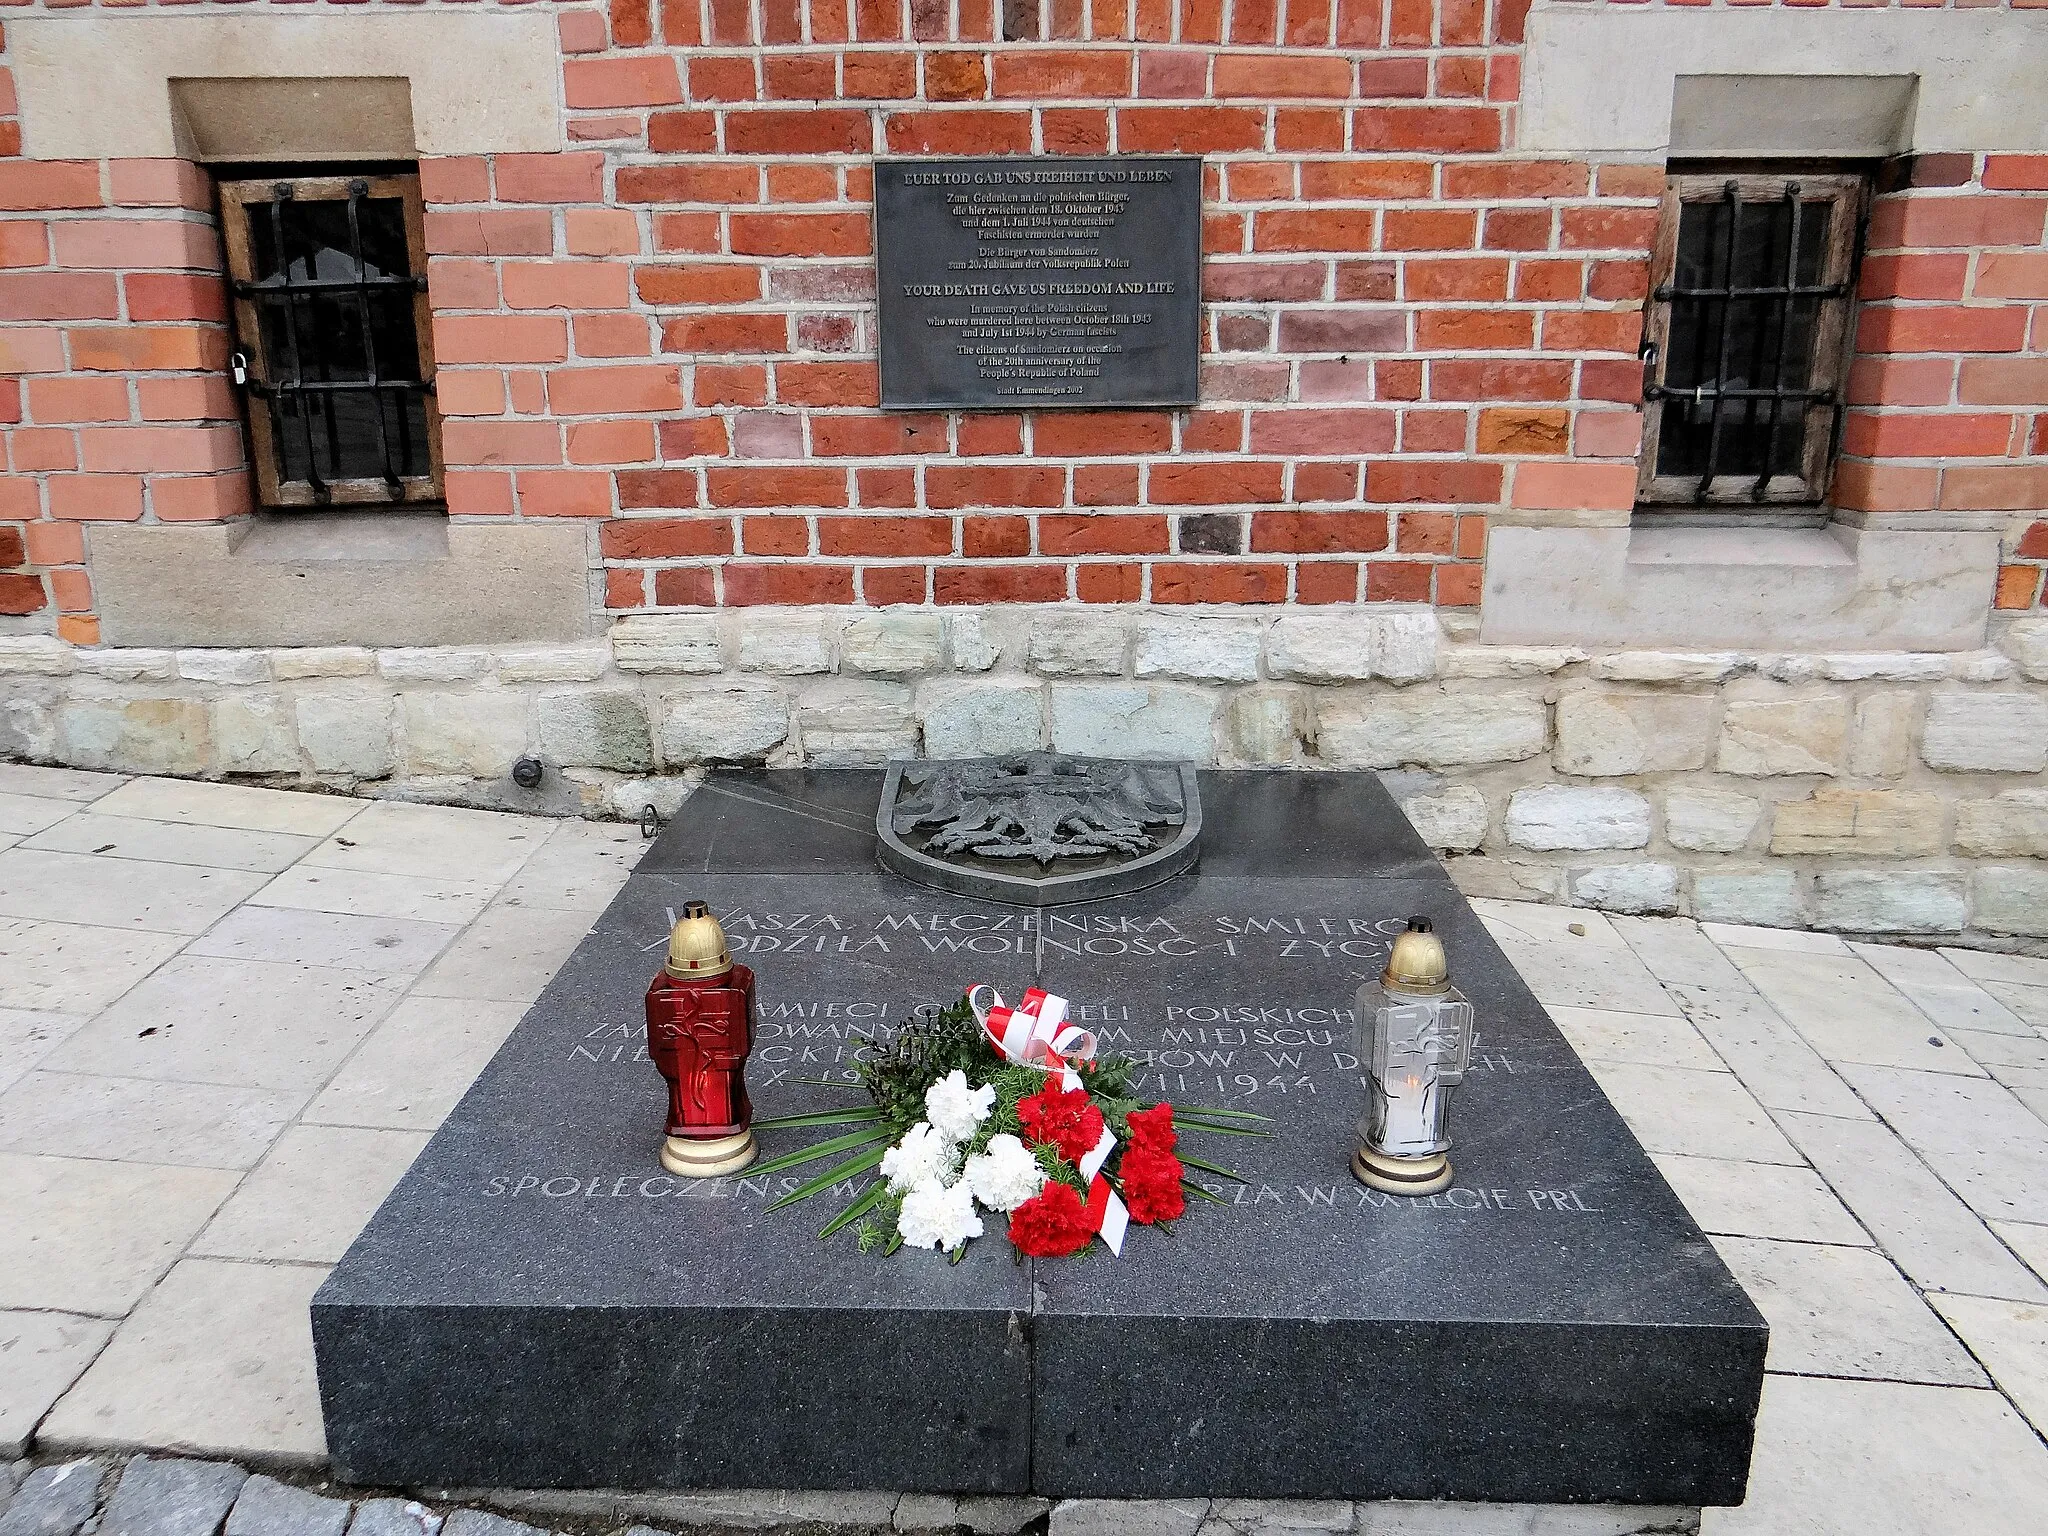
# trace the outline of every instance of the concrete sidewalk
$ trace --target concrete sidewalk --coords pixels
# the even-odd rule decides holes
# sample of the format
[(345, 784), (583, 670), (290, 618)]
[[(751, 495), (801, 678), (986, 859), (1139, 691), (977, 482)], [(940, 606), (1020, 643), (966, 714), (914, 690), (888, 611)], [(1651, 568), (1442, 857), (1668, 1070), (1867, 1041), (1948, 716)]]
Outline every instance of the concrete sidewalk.
[[(305, 1307), (318, 1281), (624, 879), (644, 844), (634, 828), (216, 785), (0, 765), (0, 1454), (150, 1449), (317, 1472), (324, 1458)], [(1772, 1346), (1749, 1503), (1703, 1517), (1707, 1532), (2039, 1533), (2048, 1490), (2048, 960), (1846, 943), (1832, 936), (1479, 901), (1474, 904), (1773, 1324)], [(1230, 1508), (1125, 1510), (1054, 1509), (1054, 1530), (1282, 1528), (1493, 1532), (1495, 1512), (1390, 1505)], [(1641, 1530), (1633, 1516), (1584, 1514), (1541, 1530)]]

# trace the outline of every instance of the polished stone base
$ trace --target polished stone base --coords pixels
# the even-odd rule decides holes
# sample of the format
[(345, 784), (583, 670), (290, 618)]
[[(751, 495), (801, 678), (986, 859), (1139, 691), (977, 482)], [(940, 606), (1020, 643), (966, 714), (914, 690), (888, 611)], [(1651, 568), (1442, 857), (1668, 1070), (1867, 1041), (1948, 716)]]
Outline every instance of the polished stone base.
[[(1199, 874), (1087, 907), (1032, 912), (911, 887), (875, 864), (875, 773), (718, 776), (694, 796), (315, 1298), (314, 1325), (328, 1443), (341, 1476), (386, 1485), (871, 1488), (1103, 1498), (1208, 1496), (1726, 1504), (1742, 1499), (1768, 1335), (1762, 1319), (1374, 777), (1342, 774), (1204, 774), (1205, 849)], [(831, 1107), (865, 1035), (979, 981), (1060, 991), (1108, 1049), (1142, 1059), (1141, 1093), (1269, 1115), (1270, 1139), (1186, 1137), (1187, 1151), (1236, 1169), (1168, 1233), (1134, 1229), (1122, 1257), (1018, 1263), (997, 1228), (955, 1265), (930, 1252), (878, 1257), (816, 1232), (872, 1175), (795, 1208), (764, 1210), (809, 1172), (684, 1180), (657, 1165), (665, 1087), (644, 1056), (640, 998), (677, 908), (708, 899), (759, 979), (760, 1023), (748, 1086), (764, 1117)], [(1363, 1090), (1351, 1041), (1351, 996), (1412, 913), (1432, 917), (1477, 1017), (1478, 1043), (1452, 1113), (1454, 1182), (1414, 1198), (1363, 1187), (1350, 1172)], [(759, 1132), (765, 1159), (820, 1133)]]

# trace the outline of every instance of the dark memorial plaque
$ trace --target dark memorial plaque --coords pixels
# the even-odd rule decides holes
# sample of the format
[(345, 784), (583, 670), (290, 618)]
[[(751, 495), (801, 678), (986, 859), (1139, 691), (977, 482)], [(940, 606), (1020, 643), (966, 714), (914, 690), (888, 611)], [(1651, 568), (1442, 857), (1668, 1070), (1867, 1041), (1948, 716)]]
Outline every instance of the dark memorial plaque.
[(882, 160), (874, 163), (881, 405), (889, 409), (993, 409), (1193, 405), (1199, 396), (1202, 170), (1200, 158), (1175, 156)]
[[(876, 864), (877, 772), (716, 775), (689, 802), (315, 1296), (313, 1322), (328, 1444), (339, 1476), (387, 1486), (852, 1487), (1087, 1496), (1227, 1496), (1735, 1504), (1743, 1497), (1767, 1337), (1763, 1320), (1374, 776), (1203, 772), (1201, 866), (1164, 884), (1085, 905), (1032, 910), (914, 886)], [(873, 1175), (847, 1181), (840, 1197), (764, 1211), (807, 1173), (684, 1181), (659, 1167), (664, 1086), (646, 1057), (642, 999), (676, 910), (707, 898), (758, 979), (760, 1026), (747, 1076), (760, 1115), (845, 1105), (847, 1093), (801, 1080), (844, 1077), (864, 1037), (985, 979), (1013, 998), (1034, 981), (1071, 998), (1078, 1022), (1143, 1063), (1141, 1094), (1256, 1110), (1275, 1122), (1270, 1139), (1201, 1138), (1200, 1154), (1244, 1174), (1243, 1186), (1203, 1176), (1228, 1206), (1195, 1202), (1171, 1234), (1134, 1228), (1122, 1256), (1017, 1263), (996, 1217), (957, 1266), (930, 1251), (864, 1256), (847, 1232), (821, 1244), (818, 1228)], [(1433, 917), (1476, 1016), (1478, 1043), (1453, 1111), (1455, 1184), (1413, 1200), (1365, 1189), (1347, 1171), (1365, 1091), (1351, 1043), (1352, 995), (1411, 913)], [(806, 1143), (817, 1133), (761, 1131), (764, 1158)]]

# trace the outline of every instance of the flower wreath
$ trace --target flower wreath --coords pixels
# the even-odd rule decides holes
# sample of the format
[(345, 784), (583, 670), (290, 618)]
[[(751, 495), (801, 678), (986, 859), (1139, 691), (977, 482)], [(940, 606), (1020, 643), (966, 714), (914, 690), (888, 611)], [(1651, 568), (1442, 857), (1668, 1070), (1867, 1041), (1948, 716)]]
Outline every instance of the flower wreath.
[(1142, 1102), (1128, 1091), (1137, 1064), (1125, 1056), (1097, 1056), (1093, 1036), (1066, 1023), (1066, 1000), (1033, 988), (1012, 1009), (990, 988), (980, 985), (959, 1002), (899, 1031), (856, 1066), (857, 1081), (805, 1080), (868, 1090), (872, 1105), (755, 1121), (756, 1130), (846, 1125), (860, 1128), (756, 1165), (749, 1176), (767, 1175), (843, 1153), (846, 1158), (773, 1203), (770, 1209), (802, 1201), (870, 1170), (880, 1174), (824, 1228), (821, 1238), (853, 1226), (863, 1251), (909, 1246), (941, 1250), (958, 1261), (969, 1241), (984, 1234), (983, 1213), (1005, 1217), (1008, 1238), (1020, 1256), (1061, 1257), (1079, 1253), (1098, 1237), (1119, 1254), (1128, 1223), (1167, 1224), (1184, 1214), (1188, 1198), (1219, 1199), (1187, 1176), (1189, 1168), (1242, 1183), (1238, 1174), (1178, 1150), (1180, 1131), (1260, 1136), (1264, 1118), (1240, 1111)]

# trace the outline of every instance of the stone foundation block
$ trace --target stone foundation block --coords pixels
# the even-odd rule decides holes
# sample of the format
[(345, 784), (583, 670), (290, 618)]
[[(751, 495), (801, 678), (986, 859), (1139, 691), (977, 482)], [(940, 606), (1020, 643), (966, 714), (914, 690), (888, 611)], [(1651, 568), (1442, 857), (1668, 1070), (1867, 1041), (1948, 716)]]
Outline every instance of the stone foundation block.
[(294, 700), (298, 736), (308, 764), (315, 772), (339, 774), (360, 779), (383, 779), (393, 770), (390, 722), (392, 703), (386, 694), (363, 691), (303, 693)]
[(1484, 796), (1472, 786), (1453, 785), (1439, 794), (1413, 797), (1400, 801), (1402, 809), (1417, 832), (1431, 848), (1444, 851), (1469, 852), (1481, 846), (1488, 832), (1489, 812)]
[(2048, 790), (2012, 790), (1991, 799), (1963, 800), (1956, 805), (1955, 851), (1970, 857), (2030, 857), (2048, 859)]
[(1962, 930), (1967, 916), (1966, 877), (1958, 873), (1871, 871), (1823, 871), (1814, 878), (1813, 921), (1818, 928), (1855, 933), (1950, 933)]
[(1264, 687), (1241, 691), (1231, 698), (1228, 717), (1230, 747), (1234, 758), (1241, 763), (1275, 766), (1289, 764), (1298, 758), (1306, 711), (1299, 691), (1284, 687)]
[(1651, 808), (1647, 799), (1636, 791), (1615, 787), (1586, 788), (1561, 785), (1543, 785), (1516, 791), (1510, 798), (1505, 820), (1505, 833), (1510, 845), (1540, 851), (1642, 848), (1648, 844), (1651, 831)]
[(1762, 814), (1762, 803), (1751, 796), (1708, 788), (1673, 787), (1665, 798), (1665, 837), (1675, 847), (1695, 851), (1736, 852), (1745, 847)]
[(1001, 644), (980, 610), (968, 610), (946, 615), (945, 622), (948, 654), (952, 667), (959, 671), (978, 673), (991, 670), (1001, 660)]
[(1872, 857), (1916, 857), (1940, 853), (1944, 845), (1945, 804), (1939, 796), (1915, 792), (1826, 788), (1805, 800), (1780, 804), (1775, 808), (1769, 845), (1771, 853), (1783, 855), (1846, 853)]
[(398, 696), (407, 772), (414, 774), (453, 774), (476, 778), (496, 778), (508, 773), (527, 745), (527, 705), (523, 694), (481, 690), (468, 692), (408, 692)]
[(17, 637), (0, 637), (0, 674), (26, 674), (50, 676), (69, 676), (76, 668), (75, 651), (67, 642), (48, 636), (21, 636)]
[(1836, 774), (1840, 771), (1847, 733), (1847, 700), (1838, 694), (1808, 694), (1778, 699), (1729, 701), (1724, 708), (1716, 765), (1721, 772), (1744, 776)]
[(1787, 869), (1737, 872), (1700, 872), (1693, 877), (1692, 914), (1701, 920), (1764, 926), (1803, 927), (1806, 921), (1796, 873)]
[(224, 773), (276, 774), (299, 773), (301, 765), (292, 703), (284, 694), (273, 690), (247, 690), (219, 697), (212, 702), (212, 725), (219, 770)]
[(1027, 679), (992, 678), (972, 680), (935, 680), (921, 685), (916, 694), (924, 755), (935, 758), (954, 758), (1005, 754), (1039, 749), (1044, 741), (1043, 685)]
[(11, 690), (15, 696), (0, 699), (0, 758), (15, 758), (39, 761), (55, 757), (57, 747), (56, 713), (45, 698), (31, 696), (18, 687)]
[(764, 683), (719, 683), (669, 691), (661, 695), (659, 739), (662, 760), (673, 766), (719, 763), (760, 763), (789, 737), (789, 699), (781, 687)]
[(1051, 690), (1051, 731), (1053, 749), (1087, 756), (1177, 760), (1206, 764), (1215, 762), (1214, 728), (1217, 709), (1216, 696), (1198, 689), (1165, 685), (1089, 684), (1053, 684)]
[(1992, 932), (2035, 937), (2048, 936), (2048, 869), (2022, 866), (1996, 866), (1977, 870), (1972, 881), (1976, 925)]
[(78, 657), (78, 671), (120, 682), (148, 681), (168, 681), (177, 675), (176, 654), (168, 650), (137, 648), (118, 648), (81, 652)]
[(1713, 737), (1716, 702), (1711, 696), (1688, 694), (1634, 694), (1598, 689), (1579, 689), (1561, 695), (1555, 707), (1556, 746), (1553, 761), (1559, 772), (1584, 776), (1610, 776), (1697, 769), (1706, 764)]
[(738, 663), (741, 670), (788, 676), (820, 675), (833, 671), (832, 632), (837, 625), (822, 613), (805, 611), (791, 614), (748, 613), (741, 623)]
[(1028, 662), (1032, 671), (1048, 676), (1113, 676), (1122, 674), (1128, 631), (1123, 619), (1096, 613), (1040, 613), (1033, 615), (1028, 647)]
[(2021, 675), (2032, 681), (2048, 681), (2048, 618), (2022, 618), (2012, 623), (2003, 637), (2003, 649), (2016, 663)]
[(1257, 680), (1262, 637), (1255, 622), (1223, 618), (1195, 617), (1165, 617), (1138, 625), (1133, 663), (1134, 674), (1142, 678), (1163, 676), (1197, 681), (1248, 682)]
[(1958, 771), (2039, 772), (2048, 766), (2048, 699), (2036, 693), (2013, 691), (1971, 691), (1936, 693), (1929, 702), (1922, 746), (1922, 759), (1933, 768)]
[(608, 632), (615, 666), (623, 671), (644, 674), (711, 674), (723, 670), (722, 652), (717, 621), (709, 615), (635, 615), (620, 619)]
[(1713, 652), (1693, 653), (1634, 651), (1594, 657), (1590, 669), (1593, 676), (1602, 680), (1665, 683), (1720, 683), (1746, 669), (1750, 664), (1745, 656), (1735, 652)]
[(1438, 648), (1438, 675), (1447, 678), (1515, 678), (1553, 674), (1587, 659), (1587, 652), (1571, 647), (1488, 646), (1467, 644), (1451, 644)]
[(423, 647), (379, 650), (376, 654), (377, 669), (380, 675), (395, 682), (465, 682), (482, 678), (492, 670), (494, 659), (488, 651)]
[(806, 760), (822, 767), (876, 766), (916, 755), (919, 730), (908, 684), (841, 680), (809, 687), (798, 699), (798, 728)]
[(1316, 701), (1316, 745), (1321, 756), (1335, 766), (1385, 769), (1411, 765), (1439, 767), (1524, 760), (1543, 752), (1549, 740), (1548, 709), (1540, 698), (1528, 695), (1450, 694), (1433, 690), (1398, 694), (1362, 695), (1348, 692), (1327, 694)]
[(1652, 862), (1608, 865), (1571, 871), (1568, 888), (1573, 903), (1620, 913), (1647, 915), (1667, 915), (1676, 912), (1678, 905), (1678, 870), (1669, 864)]
[(505, 683), (594, 682), (603, 676), (610, 662), (610, 649), (600, 642), (588, 645), (535, 647), (497, 651), (494, 659), (498, 678)]
[(367, 676), (376, 670), (375, 654), (365, 646), (284, 648), (271, 652), (272, 675), (280, 681), (315, 678)]
[(644, 773), (654, 766), (651, 736), (641, 696), (632, 689), (558, 691), (541, 694), (535, 708), (540, 755), (556, 764), (593, 767), (628, 773)]
[(58, 711), (56, 748), (59, 759), (72, 767), (150, 774), (199, 775), (209, 767), (211, 742), (207, 706), (192, 698), (103, 698), (87, 696), (70, 698)]
[(1399, 684), (1418, 682), (1435, 675), (1439, 629), (1435, 616), (1428, 609), (1394, 607), (1288, 614), (1276, 621), (1267, 637), (1267, 664), (1272, 676), (1306, 682), (1331, 683), (1378, 678)]
[(944, 631), (941, 615), (929, 610), (902, 608), (862, 614), (846, 624), (840, 636), (840, 655), (842, 670), (871, 675), (908, 677), (938, 667), (943, 651)]
[(178, 675), (185, 680), (230, 685), (244, 685), (269, 681), (272, 674), (267, 651), (250, 649), (189, 649), (176, 652)]
[(1848, 773), (1861, 778), (1898, 778), (1906, 772), (1912, 760), (1913, 738), (1922, 711), (1918, 696), (1901, 690), (1870, 694), (1857, 703), (1848, 761)]

